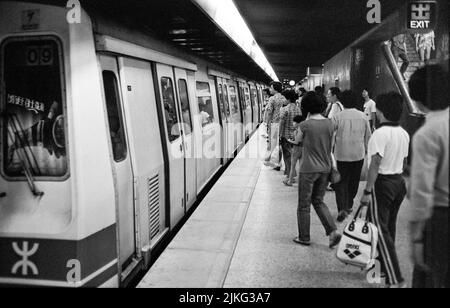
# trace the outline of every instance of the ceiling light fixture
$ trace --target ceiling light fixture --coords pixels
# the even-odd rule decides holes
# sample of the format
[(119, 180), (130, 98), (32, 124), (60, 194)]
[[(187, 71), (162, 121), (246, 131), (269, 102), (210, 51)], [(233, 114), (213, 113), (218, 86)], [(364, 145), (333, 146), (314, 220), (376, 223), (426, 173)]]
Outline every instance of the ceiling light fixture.
[(270, 76), (273, 80), (277, 81), (279, 80), (274, 70), (256, 41), (249, 28), (232, 0), (191, 0), (195, 4), (207, 14), (224, 32), (252, 58), (254, 62)]

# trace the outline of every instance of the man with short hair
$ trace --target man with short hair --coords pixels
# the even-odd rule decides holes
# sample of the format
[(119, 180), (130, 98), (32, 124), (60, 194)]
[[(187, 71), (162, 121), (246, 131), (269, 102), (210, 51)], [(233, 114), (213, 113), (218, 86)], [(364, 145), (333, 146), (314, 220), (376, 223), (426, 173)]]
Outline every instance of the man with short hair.
[(327, 101), (329, 105), (327, 112), (327, 116), (329, 119), (333, 119), (333, 117), (344, 110), (344, 108), (342, 104), (339, 100), (340, 93), (341, 93), (340, 89), (336, 87), (332, 87), (328, 92), (327, 97)]
[(353, 91), (348, 90), (341, 93), (341, 101), (345, 109), (336, 115), (333, 119), (336, 137), (335, 142), (334, 156), (337, 161), (338, 170), (341, 175), (341, 181), (334, 185), (337, 205), (338, 209), (338, 222), (342, 222), (353, 212), (354, 199), (358, 192), (362, 169), (364, 164), (364, 159), (367, 153), (368, 146), (368, 142), (371, 136), (371, 131), (368, 120), (366, 118), (365, 114), (357, 109), (359, 98)]
[(413, 287), (422, 288), (449, 288), (449, 232), (448, 228), (449, 218), (448, 210), (449, 206), (449, 97), (448, 89), (449, 76), (441, 67), (434, 65), (422, 68), (415, 72), (409, 83), (411, 98), (417, 102), (420, 108), (427, 113), (425, 125), (414, 135), (412, 149), (413, 153), (409, 199), (411, 208), (410, 223), (411, 245), (413, 253), (414, 272)]
[(271, 157), (273, 152), (279, 145), (279, 132), (280, 112), (283, 105), (287, 104), (286, 98), (280, 93), (283, 91), (283, 86), (281, 82), (272, 82), (270, 89), (272, 96), (269, 100), (266, 111), (267, 112), (266, 119), (266, 125), (270, 128), (268, 149), (266, 154), (265, 163), (266, 165), (273, 166), (277, 169), (280, 169), (279, 163), (275, 162), (271, 162)]
[(364, 105), (364, 112), (366, 116), (368, 121), (369, 121), (372, 132), (375, 131), (376, 127), (376, 105), (375, 101), (371, 99), (368, 91), (364, 90), (362, 94), (363, 97), (365, 102)]
[(402, 276), (395, 245), (397, 217), (402, 203), (406, 195), (406, 185), (403, 175), (409, 153), (409, 146), (410, 138), (408, 134), (399, 124), (403, 110), (403, 97), (397, 93), (393, 92), (381, 95), (377, 99), (377, 115), (381, 123), (380, 128), (375, 131), (369, 142), (368, 150), (369, 168), (367, 184), (361, 199), (361, 204), (369, 207), (371, 221), (379, 228), (379, 238), (378, 249), (383, 272), (387, 275), (387, 283), (390, 288), (406, 288), (406, 283)]

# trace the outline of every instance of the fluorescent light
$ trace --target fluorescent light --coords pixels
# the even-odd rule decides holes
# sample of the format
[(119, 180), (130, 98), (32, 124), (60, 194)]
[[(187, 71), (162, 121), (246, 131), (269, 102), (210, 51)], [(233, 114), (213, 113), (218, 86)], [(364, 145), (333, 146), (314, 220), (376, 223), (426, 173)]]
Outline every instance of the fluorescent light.
[(208, 14), (213, 21), (238, 45), (253, 59), (255, 63), (265, 71), (273, 80), (277, 81), (279, 80), (274, 70), (254, 38), (254, 37), (243, 18), (240, 14), (233, 0), (191, 0), (196, 4), (207, 14)]

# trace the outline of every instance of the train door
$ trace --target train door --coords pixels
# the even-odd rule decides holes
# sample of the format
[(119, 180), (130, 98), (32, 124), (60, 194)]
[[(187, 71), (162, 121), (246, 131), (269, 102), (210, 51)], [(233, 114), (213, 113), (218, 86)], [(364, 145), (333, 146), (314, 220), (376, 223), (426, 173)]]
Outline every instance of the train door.
[(186, 71), (175, 67), (175, 74), (178, 102), (178, 108), (181, 112), (181, 117), (182, 135), (185, 154), (185, 212), (192, 206), (196, 199), (197, 186), (196, 185), (196, 162), (194, 150), (194, 134), (192, 114), (191, 106), (191, 102), (193, 99), (193, 94), (188, 85), (188, 76)]
[(252, 103), (250, 95), (250, 92), (248, 84), (245, 84), (243, 88), (244, 93), (245, 105), (245, 123), (246, 135), (248, 138), (251, 134), (253, 130), (252, 115)]
[(216, 81), (220, 113), (221, 117), (222, 135), (222, 149), (223, 159), (226, 163), (228, 156), (229, 158), (228, 147), (229, 133), (228, 128), (229, 124), (228, 109), (228, 105), (225, 98), (226, 93), (226, 84), (222, 78), (216, 76)]
[(169, 66), (161, 64), (156, 64), (160, 96), (166, 127), (169, 165), (170, 173), (170, 215), (171, 227), (174, 227), (179, 220), (184, 216), (185, 212), (185, 152), (182, 131), (181, 118), (175, 93), (174, 74), (173, 68)]
[(117, 61), (115, 57), (99, 55), (103, 79), (104, 93), (109, 129), (111, 136), (111, 142), (113, 157), (113, 162), (117, 199), (117, 211), (119, 247), (119, 263), (122, 268), (126, 266), (128, 262), (134, 254), (136, 250), (135, 243), (135, 222), (133, 182), (134, 177), (132, 169), (131, 155), (129, 155), (129, 143), (126, 137), (127, 135), (126, 127), (123, 120), (124, 114), (119, 83), (119, 74)]
[(233, 144), (234, 142), (232, 137), (234, 132), (234, 128), (232, 119), (231, 118), (231, 110), (228, 85), (226, 80), (223, 80), (223, 86), (224, 102), (225, 110), (227, 117), (227, 123), (226, 128), (227, 134), (226, 149), (227, 157), (226, 155), (227, 160), (233, 157), (233, 151), (234, 153)]
[(256, 87), (253, 85), (251, 85), (250, 88), (250, 93), (252, 105), (252, 126), (253, 130), (257, 128), (256, 127), (258, 123), (258, 117), (259, 109), (257, 96)]
[(237, 150), (242, 144), (242, 138), (243, 134), (242, 129), (242, 121), (240, 108), (239, 103), (239, 98), (237, 84), (232, 81), (229, 84), (228, 89), (230, 102), (230, 106), (231, 120), (233, 124), (233, 132), (231, 137), (233, 141), (232, 142), (233, 152)]

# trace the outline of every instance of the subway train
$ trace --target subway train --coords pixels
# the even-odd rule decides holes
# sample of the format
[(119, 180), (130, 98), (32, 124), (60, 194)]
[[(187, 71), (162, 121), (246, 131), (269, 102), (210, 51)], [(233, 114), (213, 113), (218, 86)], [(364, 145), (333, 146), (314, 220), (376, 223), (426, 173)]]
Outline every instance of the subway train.
[(196, 202), (199, 195), (212, 179), (242, 147), (261, 121), (264, 82), (252, 80), (175, 48), (151, 36), (145, 35), (83, 10), (80, 25), (66, 22), (67, 8), (60, 6), (32, 2), (0, 1), (0, 60), (1, 102), (0, 135), (0, 286), (117, 287), (126, 285), (135, 275), (149, 266), (154, 248), (172, 233)]

